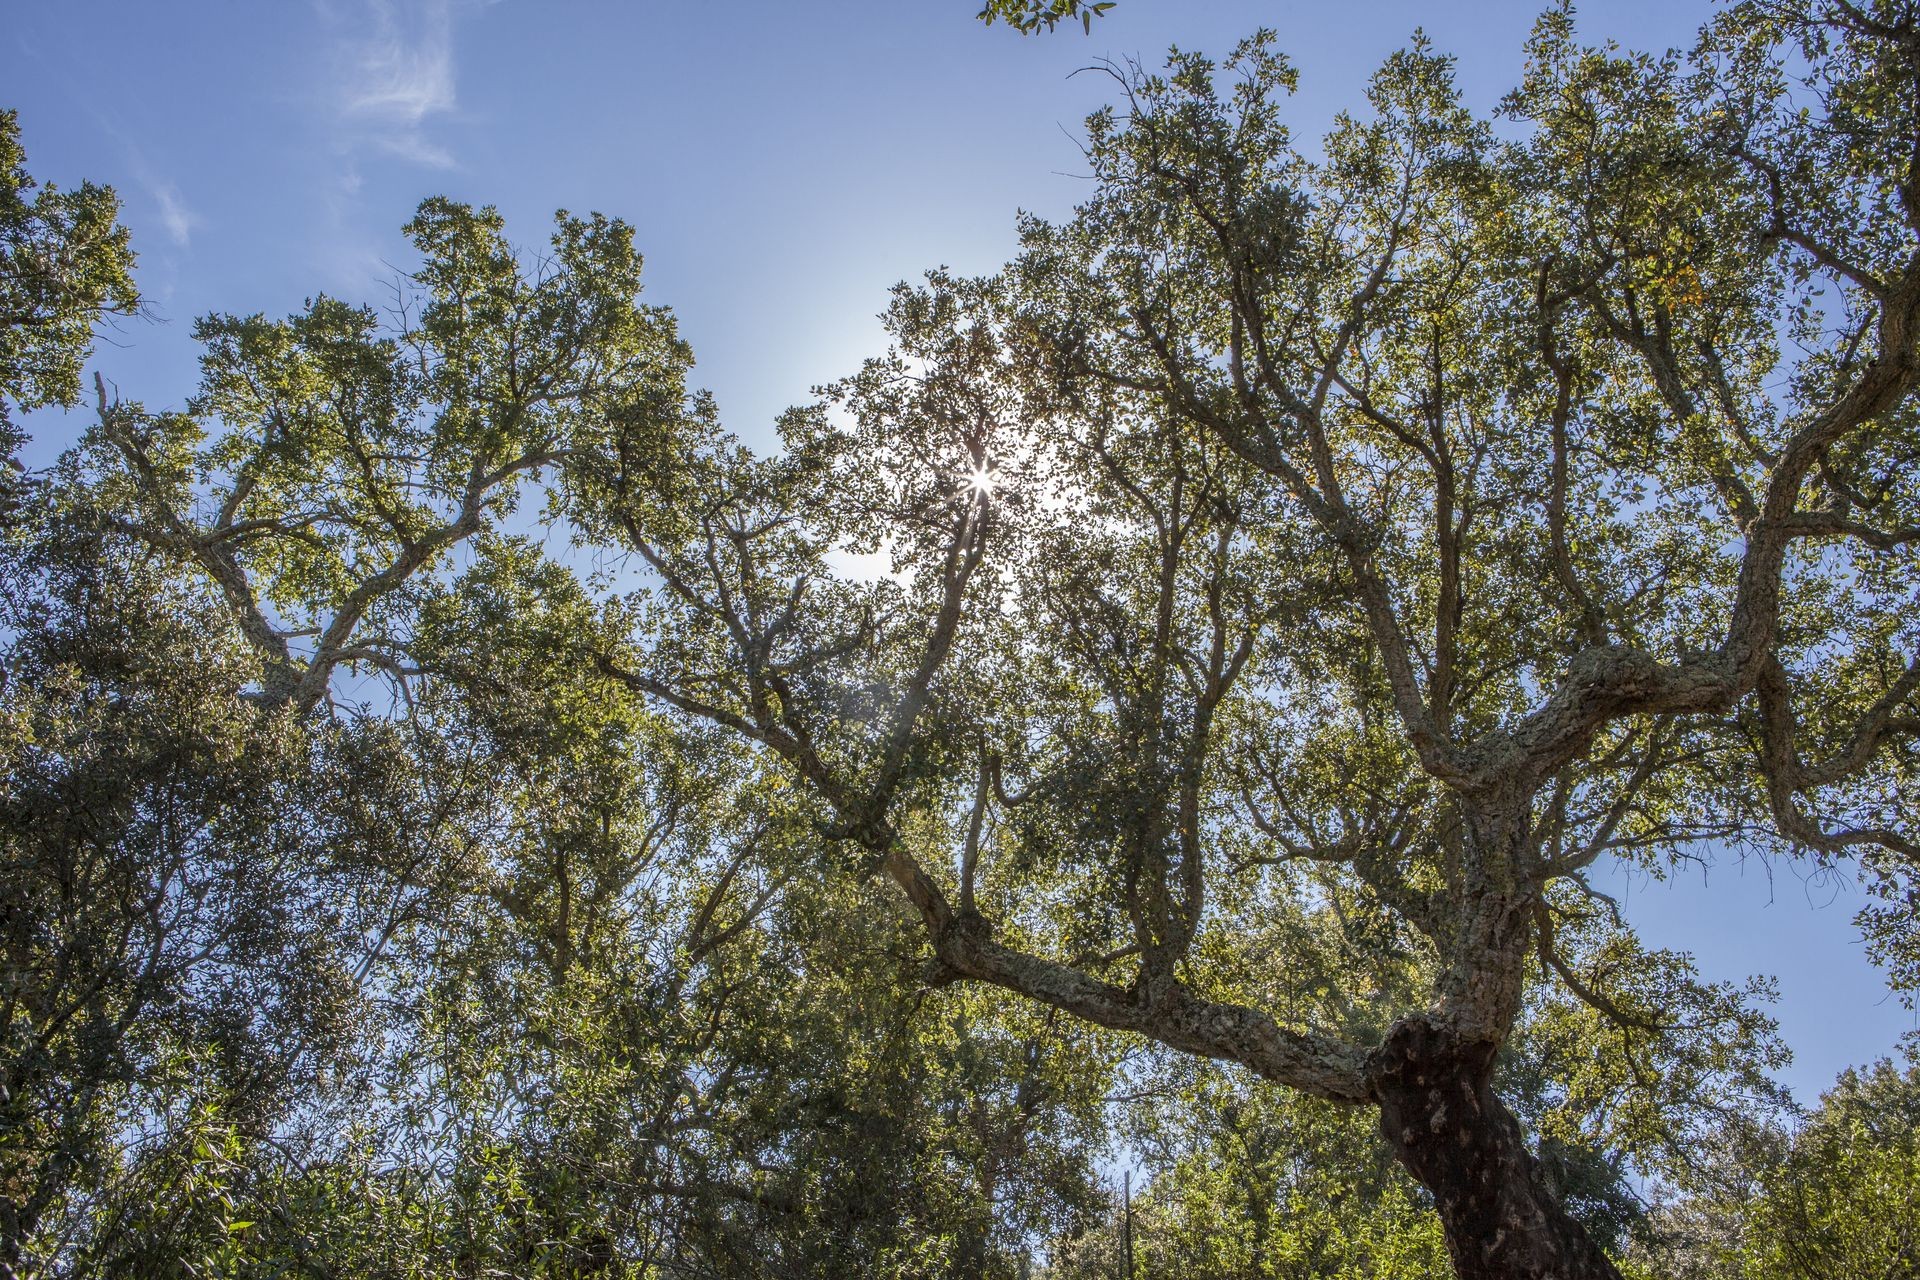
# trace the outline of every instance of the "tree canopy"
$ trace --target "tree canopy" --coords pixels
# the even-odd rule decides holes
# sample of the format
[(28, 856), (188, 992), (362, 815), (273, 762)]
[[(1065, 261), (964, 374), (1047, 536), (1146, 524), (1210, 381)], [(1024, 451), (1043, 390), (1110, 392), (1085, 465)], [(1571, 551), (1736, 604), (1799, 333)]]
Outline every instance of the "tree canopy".
[(1102, 15), (1114, 7), (1112, 0), (1095, 3), (1084, 3), (1080, 0), (989, 0), (976, 17), (989, 26), (999, 21), (1027, 35), (1043, 29), (1052, 31), (1061, 22), (1079, 18), (1085, 31), (1090, 32), (1093, 19)]
[[(131, 274), (134, 259), (126, 229), (118, 224), (118, 203), (110, 190), (86, 183), (71, 192), (40, 186), (28, 174), (15, 111), (0, 109), (0, 456), (0, 468), (17, 469), (13, 453), (24, 439), (13, 412), (78, 401), (81, 369), (92, 342), (95, 323), (105, 316), (134, 314), (140, 302)], [(0, 474), (0, 518), (9, 512), (16, 484), (10, 475)]]
[[(1134, 1258), (1152, 1274), (1310, 1276), (1617, 1277), (1683, 1246), (1692, 1265), (1794, 1275), (1860, 1249), (1906, 1258), (1912, 1242), (1857, 1223), (1827, 1186), (1898, 1205), (1912, 1135), (1875, 1121), (1905, 1077), (1853, 1077), (1788, 1138), (1766, 985), (1704, 982), (1687, 955), (1646, 947), (1591, 870), (1757, 851), (1858, 875), (1877, 896), (1864, 921), (1897, 977), (1915, 972), (1920, 351), (1920, 10), (1893, 0), (1730, 5), (1686, 55), (1583, 45), (1564, 6), (1541, 17), (1497, 124), (1461, 104), (1448, 58), (1416, 39), (1312, 150), (1285, 123), (1296, 71), (1264, 31), (1225, 57), (1112, 68), (1117, 103), (1087, 122), (1092, 195), (1066, 220), (1023, 219), (1019, 257), (984, 279), (937, 270), (891, 295), (888, 351), (785, 415), (767, 455), (727, 433), (668, 311), (645, 302), (629, 226), (561, 211), (543, 253), (515, 253), (494, 210), (430, 198), (406, 227), (417, 255), (391, 314), (319, 296), (290, 318), (206, 317), (199, 393), (171, 414), (100, 393), (80, 444), (21, 489), (5, 547), (0, 833), (6, 855), (5, 1268), (12, 1274), (934, 1275), (1103, 1274), (1136, 1242), (1106, 1219), (1098, 1163), (1116, 1138), (1151, 1162)], [(8, 328), (10, 402), (73, 401), (88, 324), (135, 302), (110, 192), (72, 206), (18, 201), (19, 261), (54, 263)], [(1735, 1245), (1685, 1239), (1714, 1144), (1766, 1192)], [(988, 15), (1050, 26), (1063, 7), (990, 6)], [(847, 551), (883, 554), (888, 573), (841, 571)], [(1681, 1197), (1649, 1214), (1636, 1184)]]

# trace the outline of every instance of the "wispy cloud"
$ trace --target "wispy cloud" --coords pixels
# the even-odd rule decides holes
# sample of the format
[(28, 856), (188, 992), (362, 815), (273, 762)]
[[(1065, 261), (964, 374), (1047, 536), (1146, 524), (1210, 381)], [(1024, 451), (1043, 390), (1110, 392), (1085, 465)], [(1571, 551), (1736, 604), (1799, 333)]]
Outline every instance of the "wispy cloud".
[(453, 42), (454, 0), (364, 0), (338, 17), (353, 30), (344, 33), (339, 48), (337, 107), (350, 141), (424, 166), (446, 168), (456, 163), (450, 152), (428, 136), (427, 127), (432, 118), (453, 112), (457, 104)]
[(177, 246), (185, 249), (190, 243), (192, 231), (202, 220), (187, 207), (176, 185), (170, 181), (150, 181), (146, 184), (159, 208), (161, 222), (167, 233)]
[(149, 139), (136, 139), (113, 113), (94, 103), (87, 103), (85, 109), (100, 129), (124, 151), (126, 168), (133, 180), (149, 197), (162, 229), (175, 246), (181, 249), (189, 249), (193, 230), (206, 224), (201, 216), (190, 208), (178, 185), (173, 179), (162, 176), (162, 172), (173, 168), (171, 157), (165, 156), (166, 144)]

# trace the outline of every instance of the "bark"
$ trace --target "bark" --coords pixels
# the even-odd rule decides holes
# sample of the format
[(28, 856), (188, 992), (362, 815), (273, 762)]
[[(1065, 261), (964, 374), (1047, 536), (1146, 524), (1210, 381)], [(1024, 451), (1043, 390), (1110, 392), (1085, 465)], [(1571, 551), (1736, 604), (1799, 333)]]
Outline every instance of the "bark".
[(1464, 1039), (1424, 1018), (1409, 1018), (1396, 1025), (1369, 1063), (1369, 1087), (1381, 1111), (1382, 1133), (1405, 1167), (1433, 1194), (1458, 1280), (1621, 1280), (1620, 1272), (1566, 1209), (1544, 1179), (1517, 1120), (1491, 1089), (1496, 1042)]

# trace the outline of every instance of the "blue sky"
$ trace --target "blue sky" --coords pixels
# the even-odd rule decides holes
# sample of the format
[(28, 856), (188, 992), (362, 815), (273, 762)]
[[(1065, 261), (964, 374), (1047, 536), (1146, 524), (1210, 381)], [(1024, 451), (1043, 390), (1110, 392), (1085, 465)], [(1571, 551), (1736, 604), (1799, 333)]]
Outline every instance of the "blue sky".
[[(775, 413), (880, 349), (879, 311), (890, 283), (936, 265), (990, 272), (1013, 252), (1016, 209), (1062, 216), (1087, 189), (1076, 139), (1082, 117), (1108, 99), (1110, 80), (1072, 73), (1106, 58), (1158, 58), (1169, 45), (1220, 53), (1258, 26), (1273, 27), (1303, 73), (1292, 119), (1301, 137), (1316, 137), (1340, 108), (1358, 106), (1367, 73), (1419, 26), (1457, 58), (1468, 102), (1486, 112), (1517, 76), (1536, 0), (1457, 4), (1124, 0), (1093, 29), (1026, 38), (973, 21), (977, 0), (840, 0), (834, 3), (475, 0), (277, 0), (254, 3), (21, 2), (0, 37), (0, 105), (18, 108), (31, 173), (66, 185), (88, 177), (121, 191), (153, 317), (125, 323), (93, 363), (130, 398), (176, 407), (193, 388), (192, 318), (210, 311), (285, 313), (316, 292), (380, 303), (407, 257), (398, 229), (421, 197), (437, 193), (500, 206), (515, 241), (538, 248), (555, 209), (600, 210), (632, 222), (647, 262), (649, 300), (673, 306), (732, 430), (764, 443)], [(1752, 863), (1680, 872), (1669, 885), (1611, 877), (1649, 942), (1693, 951), (1710, 978), (1779, 975), (1781, 1023), (1798, 1058), (1784, 1078), (1808, 1101), (1841, 1067), (1887, 1054), (1914, 1023), (1861, 956), (1851, 921), (1860, 891)], [(1636, 1), (1585, 6), (1583, 30), (1644, 48), (1687, 43), (1704, 6)], [(29, 462), (47, 462), (76, 428), (58, 414), (34, 414)]]

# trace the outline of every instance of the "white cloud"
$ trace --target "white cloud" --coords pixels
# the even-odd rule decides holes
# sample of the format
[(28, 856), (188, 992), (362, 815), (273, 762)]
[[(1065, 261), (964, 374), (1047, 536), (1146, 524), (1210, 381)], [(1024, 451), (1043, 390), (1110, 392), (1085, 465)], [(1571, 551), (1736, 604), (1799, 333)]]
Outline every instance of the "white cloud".
[(155, 145), (151, 140), (139, 142), (124, 128), (113, 114), (97, 107), (89, 107), (89, 113), (104, 133), (115, 141), (125, 152), (127, 168), (135, 182), (150, 198), (162, 229), (176, 247), (183, 249), (189, 248), (193, 229), (204, 225), (204, 220), (189, 208), (176, 181), (160, 176), (162, 169), (172, 169), (171, 158), (160, 155), (166, 148), (164, 144)]
[(451, 15), (447, 0), (423, 0), (411, 5), (377, 0), (369, 6), (373, 31), (359, 43), (356, 53), (358, 79), (348, 86), (348, 108), (354, 113), (416, 126), (430, 113), (451, 110), (456, 101), (451, 45)]
[(338, 50), (337, 109), (351, 148), (363, 145), (423, 166), (446, 168), (456, 163), (449, 150), (428, 138), (426, 127), (432, 118), (453, 112), (457, 106), (453, 42), (454, 0), (367, 0), (335, 15), (336, 25), (352, 28), (342, 32)]
[(181, 248), (189, 247), (192, 229), (201, 224), (200, 218), (187, 208), (176, 185), (170, 181), (149, 183), (150, 190), (159, 208), (162, 223), (170, 238)]
[(454, 157), (447, 149), (429, 141), (417, 131), (382, 136), (375, 139), (373, 144), (383, 152), (426, 167), (447, 169), (457, 166)]

